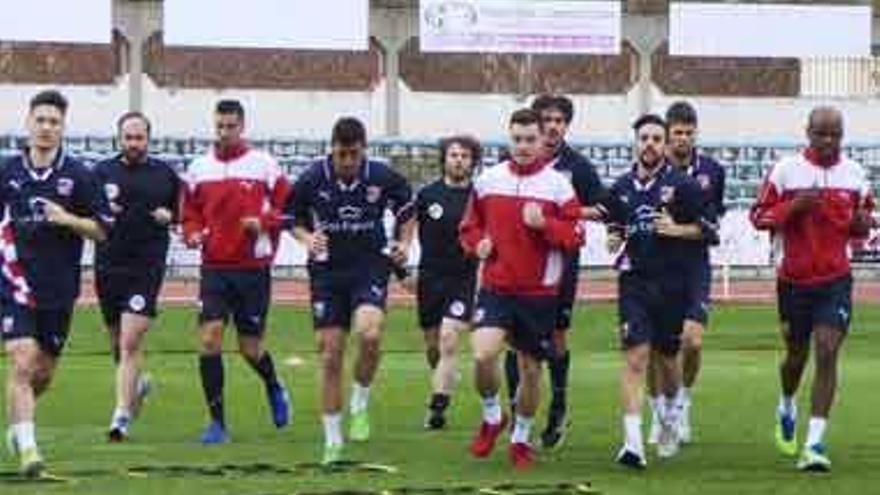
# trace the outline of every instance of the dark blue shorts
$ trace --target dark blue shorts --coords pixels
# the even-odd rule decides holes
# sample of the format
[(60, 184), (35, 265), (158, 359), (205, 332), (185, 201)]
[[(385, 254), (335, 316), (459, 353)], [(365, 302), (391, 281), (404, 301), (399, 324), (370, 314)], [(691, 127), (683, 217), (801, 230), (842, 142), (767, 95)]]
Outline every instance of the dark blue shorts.
[(37, 309), (12, 303), (3, 305), (0, 329), (4, 341), (26, 338), (33, 338), (43, 351), (55, 357), (59, 357), (62, 353), (68, 337), (73, 313), (73, 307), (45, 309)]
[(102, 267), (97, 268), (95, 272), (95, 288), (98, 296), (101, 312), (105, 323), (108, 327), (115, 328), (119, 326), (122, 313), (132, 313), (152, 318), (156, 316), (157, 310), (157, 300), (162, 284), (166, 268), (164, 263), (154, 263), (156, 264), (135, 267), (124, 266)]
[(778, 308), (781, 322), (788, 324), (789, 338), (799, 342), (809, 341), (813, 328), (817, 325), (826, 325), (834, 327), (844, 332), (848, 330), (852, 314), (852, 277), (848, 275), (839, 279), (813, 286), (797, 286), (785, 281), (779, 280), (777, 284)]
[(271, 295), (271, 275), (269, 267), (249, 269), (224, 269), (203, 267), (201, 271), (200, 292), (200, 310), (199, 319), (200, 323), (222, 320), (226, 324), (231, 316), (239, 334), (245, 335), (260, 336), (264, 331)]
[(554, 354), (552, 336), (555, 325), (555, 311), (558, 302), (556, 296), (527, 296), (500, 294), (485, 288), (480, 290), (477, 296), (473, 320), (474, 328), (496, 327), (506, 330), (509, 344), (515, 349), (539, 359), (551, 359)]
[(444, 317), (470, 323), (473, 311), (476, 283), (476, 273), (464, 274), (452, 273), (448, 274), (425, 271), (421, 271), (418, 277), (417, 296), (418, 314), (420, 327), (424, 330), (439, 327)]
[(687, 304), (687, 297), (686, 285), (683, 278), (673, 273), (661, 278), (647, 277), (630, 272), (623, 272), (619, 278), (619, 289), (618, 308), (620, 328), (619, 330), (622, 347), (626, 349), (647, 343), (664, 354), (673, 354), (678, 352)]
[(574, 304), (576, 300), (580, 266), (579, 261), (579, 255), (566, 255), (564, 263), (564, 267), (559, 287), (555, 320), (555, 328), (561, 330), (567, 330), (571, 327)]
[(313, 321), (316, 330), (332, 327), (341, 327), (346, 329), (350, 327), (352, 316), (358, 307), (365, 305), (373, 306), (384, 310), (386, 304), (389, 275), (388, 263), (367, 263), (362, 266), (341, 270), (316, 265), (312, 265), (309, 270)]
[(685, 277), (687, 302), (686, 304), (685, 319), (698, 322), (705, 326), (708, 321), (708, 315), (710, 307), (711, 277), (711, 266), (707, 260), (703, 262), (694, 263), (687, 268)]

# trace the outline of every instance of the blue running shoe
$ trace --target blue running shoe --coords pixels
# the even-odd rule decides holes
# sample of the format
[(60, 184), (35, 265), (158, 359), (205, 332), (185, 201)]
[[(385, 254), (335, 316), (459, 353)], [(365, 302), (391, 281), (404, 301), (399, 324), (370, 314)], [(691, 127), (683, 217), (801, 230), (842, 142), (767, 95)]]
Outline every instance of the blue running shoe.
[(291, 409), (289, 396), (287, 390), (279, 384), (267, 389), (267, 397), (271, 409), (273, 422), (276, 427), (280, 429), (288, 425), (290, 421)]
[(229, 442), (229, 438), (223, 425), (216, 421), (212, 421), (204, 430), (201, 435), (200, 440), (201, 444), (220, 444)]

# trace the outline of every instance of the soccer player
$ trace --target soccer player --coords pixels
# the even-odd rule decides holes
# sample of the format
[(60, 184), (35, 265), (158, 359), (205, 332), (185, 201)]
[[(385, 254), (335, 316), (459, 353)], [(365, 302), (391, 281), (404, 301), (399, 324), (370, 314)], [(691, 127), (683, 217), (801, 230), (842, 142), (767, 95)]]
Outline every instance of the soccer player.
[(815, 347), (815, 376), (813, 381), (811, 411), (806, 437), (797, 468), (808, 471), (829, 471), (831, 466), (823, 438), (836, 390), (838, 353), (847, 333), (852, 313), (852, 278), (847, 249), (849, 242), (855, 237), (865, 237), (873, 224), (872, 215), (874, 202), (864, 167), (841, 154), (841, 143), (844, 132), (843, 116), (836, 108), (822, 106), (811, 110), (806, 130), (809, 145), (801, 154), (784, 158), (772, 168), (751, 211), (751, 219), (756, 228), (769, 231), (781, 245), (781, 257), (777, 264), (779, 291), (779, 309), (787, 353), (780, 367), (781, 394), (777, 411), (776, 442), (782, 453), (792, 456), (797, 455), (795, 398), (809, 355), (811, 338)]
[[(680, 438), (682, 443), (689, 443), (692, 437), (690, 420), (691, 392), (700, 369), (702, 338), (708, 319), (712, 275), (709, 253), (709, 246), (717, 243), (717, 226), (713, 225), (703, 230), (706, 235), (692, 241), (694, 254), (683, 275), (686, 281), (687, 305), (682, 335), (682, 346), (680, 356), (682, 368), (682, 387), (678, 394), (681, 405)], [(725, 210), (724, 201), (725, 172), (723, 167), (711, 157), (699, 153), (696, 146), (698, 120), (696, 110), (688, 102), (680, 101), (672, 104), (667, 110), (665, 117), (669, 130), (669, 141), (666, 152), (666, 159), (669, 164), (696, 179), (707, 197), (707, 207), (712, 208), (712, 217), (720, 218)], [(652, 421), (648, 443), (656, 443), (660, 432), (659, 410), (663, 399), (657, 390), (655, 379), (657, 360), (652, 359), (648, 374), (648, 389), (651, 397)]]
[[(405, 178), (383, 163), (366, 157), (367, 135), (363, 124), (355, 118), (346, 117), (338, 120), (332, 130), (330, 155), (316, 161), (298, 178), (286, 211), (294, 220), (293, 236), (306, 246), (310, 257), (308, 262), (313, 318), (321, 364), (321, 407), (325, 441), (322, 463), (331, 464), (340, 460), (343, 448), (342, 421), (344, 347), (349, 326), (353, 328), (360, 339), (350, 400), (349, 438), (354, 441), (367, 441), (370, 436), (368, 405), (370, 391), (380, 360), (380, 347), (390, 269), (406, 262), (415, 224), (411, 189)], [(395, 238), (389, 242), (383, 220), (389, 210), (395, 215)]]
[(686, 309), (686, 284), (681, 274), (693, 257), (693, 247), (688, 238), (700, 235), (699, 224), (706, 220), (705, 195), (696, 181), (665, 163), (664, 157), (667, 135), (666, 122), (659, 116), (648, 114), (637, 119), (633, 126), (636, 139), (636, 162), (631, 171), (617, 179), (611, 189), (611, 201), (609, 215), (609, 250), (621, 252), (617, 262), (618, 269), (620, 338), (624, 354), (624, 364), (621, 374), (621, 394), (624, 411), (624, 443), (617, 456), (617, 462), (629, 467), (644, 468), (646, 463), (641, 427), (641, 388), (653, 349), (658, 354), (660, 387), (665, 399), (660, 407), (661, 432), (657, 454), (662, 457), (676, 455), (678, 448), (677, 428), (678, 420), (677, 392), (680, 386), (680, 370), (676, 361)]
[(181, 180), (169, 165), (148, 155), (151, 122), (141, 112), (129, 112), (118, 118), (117, 129), (122, 153), (96, 165), (95, 172), (116, 218), (115, 224), (107, 242), (99, 244), (96, 251), (95, 285), (103, 317), (111, 342), (111, 347), (116, 365), (116, 406), (111, 418), (108, 436), (110, 441), (118, 442), (127, 439), (130, 421), (137, 415), (144, 398), (150, 389), (149, 378), (141, 372), (143, 357), (141, 348), (143, 339), (156, 313), (156, 300), (163, 280), (169, 241), (169, 225), (177, 216)]
[(29, 141), (22, 154), (6, 161), (0, 170), (0, 200), (4, 209), (2, 232), (2, 334), (7, 354), (7, 439), (12, 451), (19, 456), (21, 473), (28, 476), (38, 476), (45, 466), (36, 443), (34, 420), (36, 401), (49, 387), (68, 335), (74, 304), (79, 294), (83, 237), (102, 242), (113, 220), (108, 204), (93, 174), (80, 163), (66, 154), (62, 147), (62, 138), (68, 106), (67, 100), (57, 91), (49, 90), (37, 94), (30, 101), (27, 122)]
[[(570, 179), (579, 201), (582, 205), (581, 218), (585, 220), (601, 220), (606, 209), (601, 204), (607, 193), (592, 163), (568, 144), (565, 138), (574, 116), (574, 106), (569, 97), (545, 94), (534, 99), (531, 108), (541, 117), (544, 151), (551, 158), (554, 168)], [(555, 354), (547, 361), (552, 395), (546, 426), (540, 437), (544, 448), (553, 449), (563, 444), (569, 425), (567, 418), (567, 388), (570, 360), (567, 342), (567, 333), (570, 328), (580, 266), (580, 251), (566, 254), (560, 286), (555, 328), (553, 335)], [(519, 380), (515, 352), (509, 350), (505, 358), (505, 370), (511, 402), (515, 396)]]
[(583, 242), (583, 232), (579, 225), (580, 207), (570, 181), (548, 163), (542, 151), (541, 117), (530, 108), (513, 112), (509, 122), (512, 159), (484, 171), (475, 181), (473, 193), (460, 228), (460, 241), (465, 252), (482, 260), (481, 279), (473, 321), (472, 346), (475, 359), (475, 383), (482, 402), (482, 421), (470, 447), (472, 454), (478, 457), (487, 457), (508, 420), (499, 403), (497, 367), (499, 356), (508, 342), (516, 351), (521, 382), (517, 388), (515, 421), (509, 449), (510, 460), (516, 469), (528, 469), (533, 462), (530, 432), (539, 401), (541, 361), (556, 356), (552, 341), (557, 305), (557, 294), (564, 263), (564, 252), (575, 252)]
[(445, 411), (449, 405), (456, 374), (456, 352), (459, 334), (469, 328), (472, 312), (476, 282), (477, 260), (465, 256), (458, 241), (458, 229), (472, 189), (471, 177), (474, 166), (480, 162), (481, 148), (477, 140), (464, 136), (454, 136), (440, 141), (442, 177), (421, 189), (416, 197), (415, 205), (421, 254), (417, 284), (417, 300), (420, 325), (424, 332), (428, 364), (433, 371), (432, 388), (425, 424), (428, 429), (443, 429), (446, 424)]
[(289, 423), (290, 407), (287, 391), (278, 377), (270, 354), (263, 345), (266, 320), (271, 295), (271, 267), (281, 227), (281, 211), (289, 193), (289, 184), (274, 158), (263, 152), (251, 149), (244, 137), (245, 111), (238, 100), (221, 100), (216, 106), (214, 116), (216, 142), (207, 154), (196, 159), (189, 165), (183, 203), (183, 236), (188, 247), (201, 247), (202, 261), (200, 285), (200, 324), (201, 352), (199, 364), (204, 393), (211, 420), (200, 436), (203, 444), (214, 444), (228, 441), (224, 410), (224, 370), (221, 352), (224, 327), (231, 315), (238, 333), (238, 346), (241, 354), (263, 381), (273, 423), (280, 429)]

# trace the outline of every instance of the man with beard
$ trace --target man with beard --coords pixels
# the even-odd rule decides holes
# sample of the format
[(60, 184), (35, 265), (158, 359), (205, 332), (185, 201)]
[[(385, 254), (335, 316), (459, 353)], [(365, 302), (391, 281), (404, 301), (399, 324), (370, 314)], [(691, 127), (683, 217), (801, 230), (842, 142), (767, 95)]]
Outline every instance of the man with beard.
[[(592, 163), (564, 140), (574, 116), (574, 107), (572, 101), (564, 96), (545, 94), (534, 99), (531, 108), (541, 117), (544, 151), (552, 162), (553, 168), (569, 178), (581, 205), (581, 218), (585, 220), (602, 220), (606, 208), (599, 203), (608, 195)], [(568, 330), (571, 326), (574, 303), (576, 297), (580, 263), (580, 251), (575, 251), (566, 255), (559, 289), (555, 329), (553, 333), (554, 353), (547, 359), (552, 394), (546, 426), (541, 435), (542, 447), (549, 449), (558, 448), (564, 441), (569, 425), (567, 418), (567, 387), (570, 363), (570, 355), (567, 343)], [(516, 352), (508, 351), (505, 360), (505, 370), (511, 402), (515, 397), (519, 381)]]
[(150, 386), (149, 377), (141, 373), (143, 338), (156, 314), (156, 301), (163, 281), (169, 241), (168, 225), (177, 218), (180, 181), (176, 173), (169, 165), (148, 155), (151, 124), (141, 112), (130, 112), (121, 116), (117, 124), (121, 154), (96, 165), (95, 172), (117, 221), (106, 243), (98, 244), (96, 254), (95, 284), (104, 321), (110, 338), (112, 354), (116, 365), (116, 406), (111, 419), (108, 435), (109, 441), (118, 442), (127, 439), (130, 422), (137, 414)]
[(874, 201), (865, 168), (840, 153), (844, 127), (842, 114), (833, 107), (817, 107), (810, 112), (806, 133), (810, 144), (801, 154), (784, 158), (774, 166), (765, 181), (751, 210), (751, 220), (756, 228), (770, 231), (781, 247), (781, 258), (777, 264), (778, 292), (778, 309), (783, 325), (782, 335), (786, 348), (785, 357), (780, 366), (781, 394), (777, 409), (776, 444), (783, 455), (797, 455), (795, 396), (808, 360), (811, 341), (815, 344), (815, 377), (813, 381), (811, 411), (806, 438), (797, 468), (807, 471), (829, 471), (831, 466), (823, 439), (836, 390), (838, 353), (846, 336), (852, 313), (852, 277), (847, 249), (851, 239), (866, 237), (873, 222)]
[(465, 256), (458, 242), (458, 228), (472, 189), (471, 177), (474, 167), (480, 162), (481, 146), (475, 139), (464, 136), (454, 136), (440, 141), (442, 177), (421, 189), (416, 196), (415, 204), (417, 227), (421, 250), (417, 286), (419, 322), (424, 334), (428, 364), (433, 371), (432, 388), (425, 425), (429, 429), (443, 429), (446, 424), (445, 410), (449, 406), (456, 373), (456, 352), (459, 334), (468, 329), (473, 307), (477, 265), (476, 260)]
[(647, 113), (634, 122), (637, 160), (631, 171), (618, 179), (612, 187), (609, 208), (609, 250), (621, 253), (616, 264), (620, 272), (618, 307), (620, 326), (620, 339), (624, 354), (624, 364), (621, 374), (621, 396), (623, 404), (624, 443), (617, 456), (617, 463), (634, 468), (644, 468), (646, 463), (641, 427), (642, 386), (652, 352), (656, 350), (659, 366), (659, 385), (665, 399), (660, 412), (663, 427), (658, 445), (658, 455), (666, 458), (678, 452), (677, 428), (679, 411), (675, 400), (680, 383), (680, 370), (676, 361), (686, 306), (685, 284), (680, 274), (689, 261), (688, 238), (694, 225), (706, 219), (705, 197), (696, 181), (665, 163), (664, 158), (667, 135), (666, 123), (661, 117)]

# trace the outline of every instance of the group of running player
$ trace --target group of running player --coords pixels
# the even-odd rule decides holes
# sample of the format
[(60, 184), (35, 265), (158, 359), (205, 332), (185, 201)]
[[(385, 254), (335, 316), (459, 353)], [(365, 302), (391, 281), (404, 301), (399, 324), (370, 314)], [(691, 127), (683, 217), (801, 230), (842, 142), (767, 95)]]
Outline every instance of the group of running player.
[[(482, 419), (469, 449), (476, 458), (489, 456), (499, 435), (511, 424), (509, 456), (516, 469), (528, 468), (535, 461), (530, 432), (539, 405), (542, 362), (550, 369), (551, 400), (540, 443), (549, 450), (562, 445), (569, 426), (567, 389), (571, 355), (566, 339), (576, 298), (585, 220), (607, 224), (607, 245), (619, 274), (619, 335), (624, 357), (620, 378), (624, 442), (615, 460), (625, 466), (642, 469), (647, 464), (641, 422), (642, 387), (647, 382), (653, 415), (648, 442), (657, 444), (658, 457), (670, 457), (693, 438), (689, 414), (709, 308), (711, 269), (709, 247), (718, 242), (718, 219), (724, 212), (724, 167), (696, 150), (697, 115), (688, 102), (673, 103), (663, 117), (648, 113), (634, 121), (635, 157), (632, 169), (606, 189), (592, 164), (564, 140), (575, 113), (570, 98), (544, 94), (510, 116), (508, 158), (481, 171), (481, 143), (469, 136), (453, 136), (440, 141), (440, 178), (413, 194), (408, 181), (384, 162), (368, 158), (366, 129), (356, 118), (342, 118), (333, 126), (329, 155), (316, 160), (291, 184), (273, 157), (245, 141), (245, 110), (237, 100), (220, 100), (214, 111), (216, 140), (210, 151), (190, 163), (183, 178), (148, 153), (151, 125), (143, 113), (127, 112), (117, 122), (119, 154), (89, 170), (61, 147), (68, 102), (56, 91), (44, 91), (31, 99), (27, 117), (29, 145), (0, 168), (0, 201), (4, 209), (2, 228), (2, 333), (8, 357), (7, 388), (8, 439), (24, 474), (34, 476), (44, 469), (34, 433), (35, 401), (48, 387), (64, 345), (79, 290), (83, 237), (96, 240), (95, 282), (116, 365), (117, 397), (108, 432), (109, 441), (124, 441), (151, 384), (142, 367), (142, 340), (152, 321), (165, 270), (171, 224), (180, 224), (185, 245), (201, 251), (199, 370), (210, 421), (199, 438), (205, 445), (229, 441), (224, 405), (223, 329), (230, 318), (237, 330), (239, 351), (263, 382), (274, 425), (280, 429), (290, 423), (291, 401), (263, 340), (271, 297), (271, 266), (281, 233), (287, 230), (307, 248), (311, 307), (319, 360), (325, 464), (340, 461), (343, 449), (343, 368), (346, 337), (351, 328), (359, 339), (349, 402), (348, 439), (361, 442), (370, 439), (369, 396), (379, 363), (390, 274), (415, 291), (432, 378), (425, 428), (444, 429), (456, 379), (456, 352), (460, 335), (469, 328)], [(807, 437), (797, 466), (808, 471), (830, 469), (822, 437), (836, 386), (836, 359), (851, 316), (851, 277), (846, 250), (850, 239), (868, 234), (874, 204), (863, 168), (840, 154), (844, 119), (835, 109), (820, 106), (809, 115), (806, 151), (778, 163), (767, 177), (750, 217), (757, 228), (769, 230), (779, 247), (778, 302), (787, 354), (781, 367), (782, 391), (776, 425), (777, 446), (786, 454), (797, 455), (794, 399), (813, 338), (816, 349), (816, 377)], [(507, 347), (503, 365), (510, 397), (510, 414), (501, 406), (498, 362)], [(421, 253), (416, 277), (404, 270), (417, 231)], [(393, 235), (387, 235), (386, 214), (394, 215)]]

